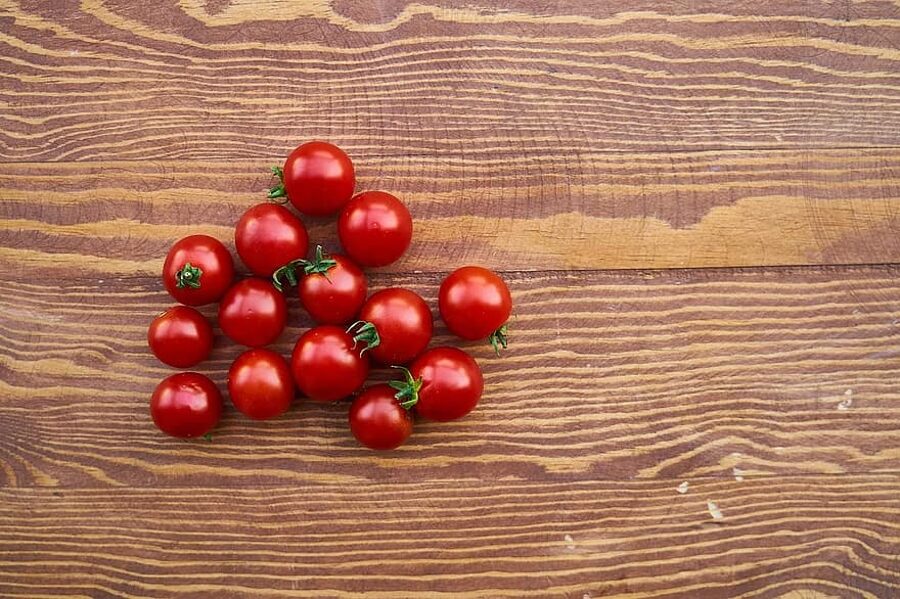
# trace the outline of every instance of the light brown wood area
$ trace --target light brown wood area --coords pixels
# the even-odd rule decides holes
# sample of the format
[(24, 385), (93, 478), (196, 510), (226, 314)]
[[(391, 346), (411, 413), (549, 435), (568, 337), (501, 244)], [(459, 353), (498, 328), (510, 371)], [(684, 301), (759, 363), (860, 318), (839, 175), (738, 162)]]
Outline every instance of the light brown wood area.
[[(900, 596), (900, 7), (892, 1), (576, 2), (169, 0), (0, 1), (0, 597), (317, 598), (675, 597), (890, 598)], [(233, 223), (271, 184), (268, 168), (298, 143), (316, 138), (336, 142), (357, 162), (359, 188), (390, 190), (406, 201), (417, 223), (413, 248), (399, 263), (369, 273), (371, 287), (408, 286), (434, 305), (443, 274), (461, 264), (484, 264), (502, 272), (515, 297), (510, 349), (499, 359), (480, 343), (462, 343), (484, 369), (486, 392), (476, 412), (454, 423), (418, 422), (411, 441), (395, 452), (376, 454), (360, 448), (346, 429), (346, 403), (324, 406), (300, 399), (289, 413), (273, 422), (250, 422), (229, 406), (211, 441), (179, 441), (158, 433), (147, 414), (150, 392), (169, 370), (146, 349), (146, 326), (171, 301), (158, 279), (164, 253), (179, 236), (204, 231), (231, 244)], [(228, 367), (239, 351), (217, 331), (217, 348), (199, 368), (223, 388)], [(290, 325), (274, 347), (285, 355), (311, 322), (291, 295)], [(313, 240), (338, 249), (333, 220), (305, 219)], [(456, 343), (438, 319), (434, 344)]]

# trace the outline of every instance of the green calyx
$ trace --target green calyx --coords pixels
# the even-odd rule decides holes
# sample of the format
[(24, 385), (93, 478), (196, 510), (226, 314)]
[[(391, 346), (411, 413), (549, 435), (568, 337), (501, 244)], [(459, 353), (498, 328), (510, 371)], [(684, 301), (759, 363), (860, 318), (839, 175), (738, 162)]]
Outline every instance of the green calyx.
[(359, 356), (364, 355), (366, 351), (373, 349), (379, 345), (381, 341), (376, 327), (373, 323), (365, 321), (356, 321), (347, 328), (346, 332), (352, 336), (354, 350), (360, 342), (366, 343), (366, 347), (361, 350)]
[(496, 355), (500, 356), (500, 349), (507, 349), (508, 345), (508, 323), (501, 326), (488, 337), (488, 339), (494, 350)]
[(189, 287), (192, 288), (200, 288), (200, 281), (203, 271), (199, 268), (194, 266), (188, 261), (180, 270), (175, 273), (176, 287), (181, 288)]
[(405, 381), (396, 380), (388, 382), (388, 385), (397, 391), (394, 396), (403, 409), (409, 410), (415, 406), (419, 399), (418, 393), (423, 383), (423, 378), (415, 379), (407, 368), (400, 366), (393, 366), (391, 367), (403, 371)]
[(287, 199), (287, 194), (283, 179), (283, 168), (276, 166), (272, 166), (271, 171), (274, 176), (278, 178), (279, 182), (278, 184), (270, 188), (267, 195), (269, 199), (276, 199), (283, 198)]
[(291, 286), (297, 285), (298, 281), (297, 269), (301, 269), (305, 275), (317, 274), (321, 274), (331, 283), (326, 272), (336, 266), (337, 262), (329, 257), (324, 251), (321, 245), (317, 245), (314, 259), (310, 261), (303, 259), (294, 260), (276, 270), (272, 275), (273, 284), (278, 291), (283, 291), (284, 282)]

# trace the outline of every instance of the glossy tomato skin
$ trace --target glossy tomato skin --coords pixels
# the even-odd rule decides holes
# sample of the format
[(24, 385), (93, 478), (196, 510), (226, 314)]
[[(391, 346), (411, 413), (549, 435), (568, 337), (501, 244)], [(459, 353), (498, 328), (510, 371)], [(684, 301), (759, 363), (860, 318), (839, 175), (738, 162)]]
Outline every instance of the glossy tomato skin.
[(374, 360), (385, 365), (400, 365), (409, 362), (426, 348), (431, 338), (433, 330), (433, 318), (431, 312), (423, 299), (412, 291), (400, 288), (387, 288), (372, 295), (363, 306), (359, 314), (359, 319), (374, 324), (382, 341), (368, 352)]
[[(163, 266), (163, 282), (166, 289), (173, 298), (180, 303), (192, 306), (204, 305), (217, 301), (226, 291), (231, 284), (234, 277), (234, 266), (232, 257), (226, 247), (218, 240), (206, 235), (191, 235), (176, 242), (168, 253)], [(179, 287), (179, 273), (189, 263), (195, 270), (186, 274), (189, 281), (198, 287), (187, 284)]]
[(217, 387), (207, 376), (193, 372), (182, 372), (170, 376), (159, 383), (152, 396), (150, 405), (151, 417), (158, 428), (165, 433), (175, 437), (188, 438), (201, 436), (207, 433), (217, 424), (222, 412), (222, 397)]
[(475, 340), (489, 337), (509, 319), (512, 307), (512, 299), (507, 285), (497, 274), (488, 269), (476, 266), (467, 266), (455, 270), (442, 282), (439, 292), (439, 311), (450, 332), (464, 339)]
[(412, 234), (412, 219), (408, 210), (403, 203), (393, 195), (380, 191), (370, 191), (361, 193), (354, 197), (341, 213), (338, 223), (339, 238), (346, 253), (355, 261), (365, 267), (376, 267), (388, 265), (400, 258), (410, 245)]
[(393, 395), (397, 392), (385, 383), (366, 388), (352, 403), (348, 417), (352, 434), (363, 445), (374, 450), (392, 450), (402, 445), (411, 434), (413, 423), (410, 413), (400, 405)]
[(254, 274), (263, 277), (270, 277), (277, 269), (294, 260), (305, 258), (308, 250), (308, 234), (302, 222), (285, 207), (274, 203), (263, 203), (252, 207), (243, 214), (235, 228), (235, 245), (240, 258)]
[(293, 206), (302, 213), (315, 216), (323, 216), (333, 214), (342, 208), (352, 197), (355, 186), (355, 174), (353, 164), (345, 152), (332, 144), (321, 141), (312, 141), (301, 145), (293, 150), (287, 158), (283, 168), (283, 184), (288, 197)]
[(292, 354), (291, 367), (295, 382), (302, 393), (313, 400), (325, 402), (337, 401), (354, 393), (361, 388), (369, 372), (369, 363), (367, 355), (360, 356), (360, 351), (366, 347), (363, 343), (354, 347), (352, 336), (339, 327), (330, 325), (323, 325), (311, 329), (302, 335), (296, 344)]
[(331, 259), (337, 263), (324, 274), (316, 273), (304, 276), (297, 287), (301, 303), (313, 319), (320, 324), (346, 324), (355, 319), (366, 298), (367, 287), (366, 277), (360, 268), (344, 255), (332, 255)]
[(245, 351), (233, 362), (228, 374), (228, 388), (231, 401), (240, 412), (253, 419), (264, 420), (276, 417), (287, 411), (294, 396), (294, 384), (290, 369), (285, 359), (277, 353), (266, 349), (256, 348)]
[(418, 392), (418, 401), (415, 405), (416, 413), (427, 419), (437, 421), (450, 421), (463, 417), (475, 408), (483, 392), (483, 376), (480, 368), (474, 359), (465, 352), (454, 347), (439, 347), (430, 350), (421, 355), (409, 368), (413, 379), (422, 379), (422, 385)]
[(148, 344), (155, 356), (165, 364), (178, 368), (189, 368), (206, 359), (212, 350), (214, 338), (212, 328), (207, 320), (195, 309), (185, 306), (174, 306), (155, 318), (148, 329)]
[(235, 342), (251, 347), (259, 347), (274, 342), (284, 329), (287, 315), (287, 306), (283, 295), (268, 281), (256, 278), (250, 278), (240, 281), (231, 287), (220, 302), (218, 316), (219, 324), (225, 334)]

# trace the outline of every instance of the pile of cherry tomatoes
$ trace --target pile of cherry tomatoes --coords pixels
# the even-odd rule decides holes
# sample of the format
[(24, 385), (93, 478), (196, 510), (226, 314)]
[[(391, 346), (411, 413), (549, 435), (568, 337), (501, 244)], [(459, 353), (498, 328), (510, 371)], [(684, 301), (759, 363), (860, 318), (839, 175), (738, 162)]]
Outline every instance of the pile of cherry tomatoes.
[[(361, 267), (383, 267), (399, 259), (411, 244), (413, 225), (409, 211), (397, 197), (382, 191), (366, 191), (355, 195), (355, 170), (347, 154), (333, 144), (317, 141), (302, 144), (289, 154), (283, 168), (272, 168), (280, 183), (269, 191), (269, 200), (245, 211), (235, 227), (235, 248), (240, 258), (254, 276), (236, 281), (233, 258), (221, 241), (205, 235), (192, 235), (175, 242), (165, 260), (162, 277), (165, 288), (180, 304), (155, 317), (148, 330), (148, 345), (160, 361), (177, 368), (191, 368), (209, 356), (215, 340), (210, 322), (193, 307), (218, 302), (218, 325), (229, 339), (248, 348), (231, 365), (227, 378), (228, 395), (236, 408), (251, 419), (273, 419), (288, 410), (297, 392), (317, 402), (335, 402), (350, 397), (349, 428), (359, 442), (373, 449), (394, 449), (411, 435), (414, 415), (439, 422), (461, 418), (474, 409), (483, 392), (483, 375), (472, 356), (454, 346), (427, 349), (433, 333), (433, 317), (424, 299), (410, 290), (394, 287), (380, 290), (368, 296), (367, 279)], [(466, 340), (488, 339), (496, 351), (507, 346), (506, 325), (513, 305), (508, 287), (495, 272), (476, 266), (466, 266), (451, 273), (441, 284), (438, 301), (440, 314), (450, 332)], [(223, 403), (220, 391), (207, 376), (194, 372), (181, 372), (162, 380), (152, 395), (150, 413), (159, 430), (177, 437), (206, 436), (220, 419)], [(298, 338), (289, 361), (265, 346), (274, 342), (285, 328), (288, 312), (284, 293), (295, 286), (302, 306), (317, 324)], [(328, 254), (318, 245), (310, 259), (308, 232), (298, 216), (278, 201), (288, 201), (300, 213), (313, 216), (338, 215), (338, 234), (344, 254)], [(364, 387), (372, 364), (396, 368), (397, 380)]]

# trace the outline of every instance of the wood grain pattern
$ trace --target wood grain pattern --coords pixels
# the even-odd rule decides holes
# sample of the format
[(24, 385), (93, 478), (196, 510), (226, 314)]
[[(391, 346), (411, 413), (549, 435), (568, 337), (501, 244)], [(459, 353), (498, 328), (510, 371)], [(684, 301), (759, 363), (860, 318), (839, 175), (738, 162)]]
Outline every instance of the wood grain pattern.
[[(0, 569), (17, 568), (15, 580), (0, 578), (0, 592), (6, 597), (50, 597), (62, 592), (81, 597), (355, 597), (392, 598), (411, 597), (576, 597), (800, 597), (885, 598), (900, 594), (896, 573), (900, 535), (900, 505), (896, 476), (853, 475), (774, 478), (748, 481), (695, 480), (682, 495), (671, 481), (464, 482), (412, 481), (403, 483), (228, 489), (223, 488), (90, 490), (0, 489)], [(64, 585), (47, 577), (48, 570), (60, 575)], [(804, 594), (789, 594), (801, 584)]]
[[(301, 404), (285, 418), (256, 424), (230, 412), (211, 443), (170, 440), (155, 430), (147, 416), (148, 399), (156, 382), (173, 371), (157, 362), (145, 349), (146, 324), (171, 302), (157, 281), (129, 280), (102, 286), (86, 281), (55, 287), (9, 283), (0, 290), (0, 311), (10, 316), (0, 332), (8, 352), (0, 363), (7, 398), (0, 406), (0, 475), (6, 486), (154, 485), (165, 486), (220, 485), (339, 480), (351, 485), (363, 480), (563, 479), (573, 474), (611, 480), (732, 476), (735, 467), (749, 476), (791, 473), (898, 472), (900, 405), (900, 283), (895, 266), (831, 272), (707, 271), (605, 274), (601, 273), (509, 274), (518, 315), (512, 321), (512, 348), (501, 360), (493, 357), (487, 344), (468, 344), (484, 368), (487, 388), (483, 403), (473, 416), (451, 424), (423, 423), (410, 443), (391, 456), (374, 455), (358, 447), (346, 429), (346, 406)], [(375, 277), (373, 287), (395, 284), (414, 289), (434, 305), (439, 277)], [(218, 348), (203, 370), (222, 386), (230, 362), (241, 350), (221, 339)], [(286, 355), (308, 321), (292, 297), (292, 325), (275, 347)], [(451, 342), (440, 325), (435, 343)], [(104, 380), (99, 391), (90, 381)]]
[[(531, 155), (515, 161), (468, 159), (458, 164), (440, 159), (367, 155), (358, 157), (360, 188), (388, 188), (408, 202), (416, 220), (414, 247), (391, 271), (445, 271), (470, 262), (506, 269), (660, 268), (808, 264), (843, 264), (900, 261), (900, 152), (880, 150), (820, 150), (800, 154), (785, 151), (642, 154), (583, 154), (576, 164), (563, 157)], [(100, 278), (138, 274), (155, 276), (172, 241), (191, 232), (204, 231), (230, 243), (235, 222), (247, 207), (264, 199), (263, 192), (270, 181), (265, 162), (161, 162), (48, 163), (0, 164), (0, 272), (9, 277), (70, 274)], [(307, 220), (313, 239), (338, 248), (333, 219)]]
[[(310, 598), (426, 598), (892, 598), (900, 594), (900, 13), (896, 0), (621, 2), (410, 0), (162, 0), (158, 2), (0, 0), (0, 597)], [(228, 241), (240, 212), (263, 198), (269, 166), (297, 142), (327, 138), (348, 150), (358, 165), (360, 187), (391, 190), (407, 201), (416, 219), (416, 242), (407, 258), (371, 275), (372, 288), (405, 285), (433, 302), (442, 273), (466, 262), (503, 270), (516, 298), (511, 349), (499, 360), (482, 344), (465, 345), (485, 368), (486, 396), (476, 412), (454, 424), (419, 423), (410, 444), (388, 455), (363, 451), (346, 432), (346, 405), (297, 404), (283, 419), (249, 423), (229, 407), (211, 442), (169, 440), (151, 426), (146, 407), (151, 389), (168, 373), (145, 349), (146, 324), (170, 303), (157, 278), (164, 252), (177, 237), (203, 231)], [(199, 368), (219, 383), (238, 350), (220, 337), (212, 359)], [(308, 322), (293, 298), (291, 325), (275, 347), (285, 354)], [(308, 220), (313, 239), (337, 249), (332, 221)], [(452, 342), (439, 324), (435, 343)]]
[(293, 141), (324, 136), (356, 154), (422, 155), (451, 161), (466, 156), (515, 158), (530, 151), (572, 154), (609, 150), (669, 151), (686, 149), (851, 147), (900, 146), (900, 9), (890, 0), (812, 3), (799, 0), (670, 3), (630, 0), (613, 4), (518, 1), (491, 6), (453, 0), (419, 3), (396, 0), (375, 3), (323, 2), (161, 0), (151, 4), (108, 0), (87, 0), (77, 3), (5, 0), (0, 14), (3, 72), (0, 82), (0, 158), (15, 161), (132, 159), (269, 159), (283, 154)]

